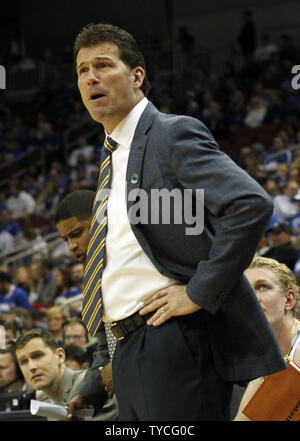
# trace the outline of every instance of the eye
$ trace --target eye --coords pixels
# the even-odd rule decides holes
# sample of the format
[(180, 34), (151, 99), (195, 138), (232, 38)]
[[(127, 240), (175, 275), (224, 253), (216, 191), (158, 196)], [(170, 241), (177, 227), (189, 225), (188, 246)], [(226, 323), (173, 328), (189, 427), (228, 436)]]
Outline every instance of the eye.
[(269, 286), (265, 284), (260, 284), (256, 289), (259, 291), (264, 291), (270, 288), (269, 287)]
[(87, 67), (83, 67), (79, 69), (78, 74), (80, 75), (86, 72), (87, 72), (88, 68), (87, 70)]

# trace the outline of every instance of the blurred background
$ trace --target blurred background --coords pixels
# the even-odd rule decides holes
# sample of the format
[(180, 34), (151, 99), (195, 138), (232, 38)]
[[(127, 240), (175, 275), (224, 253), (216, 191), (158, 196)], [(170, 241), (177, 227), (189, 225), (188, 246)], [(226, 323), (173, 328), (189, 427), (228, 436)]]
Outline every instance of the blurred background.
[[(6, 88), (0, 91), (0, 271), (10, 275), (12, 284), (27, 292), (35, 326), (47, 326), (48, 309), (64, 302), (69, 314), (79, 315), (79, 309), (69, 300), (74, 296), (77, 302), (81, 292), (83, 271), (72, 263), (66, 244), (59, 239), (53, 220), (55, 209), (65, 195), (78, 188), (96, 189), (99, 156), (104, 138), (102, 127), (94, 122), (83, 107), (77, 88), (72, 51), (73, 41), (82, 27), (91, 22), (107, 22), (123, 27), (135, 36), (144, 54), (151, 86), (150, 99), (162, 112), (187, 114), (204, 122), (217, 140), (221, 149), (257, 180), (273, 198), (275, 207), (270, 226), (279, 223), (287, 224), (290, 229), (266, 234), (256, 253), (262, 254), (274, 246), (276, 233), (280, 244), (293, 246), (289, 254), (278, 258), (287, 263), (299, 278), (300, 222), (300, 92), (292, 87), (292, 67), (300, 64), (300, 1), (252, 0), (228, 0), (204, 2), (193, 0), (155, 0), (142, 2), (135, 0), (105, 2), (92, 0), (81, 2), (74, 0), (43, 2), (36, 0), (16, 0), (0, 4), (0, 63), (6, 70)], [(13, 320), (9, 314), (14, 307), (0, 304), (0, 321), (4, 323)]]

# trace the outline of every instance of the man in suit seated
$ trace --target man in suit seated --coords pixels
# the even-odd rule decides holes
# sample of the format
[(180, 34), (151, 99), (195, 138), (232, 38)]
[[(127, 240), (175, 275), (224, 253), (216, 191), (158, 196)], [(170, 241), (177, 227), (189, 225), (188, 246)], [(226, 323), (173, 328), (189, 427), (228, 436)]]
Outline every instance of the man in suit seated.
[[(28, 385), (34, 390), (36, 390), (36, 399), (40, 401), (54, 402), (54, 403), (65, 406), (72, 396), (76, 395), (85, 375), (85, 371), (73, 370), (65, 366), (65, 352), (63, 348), (59, 347), (53, 336), (47, 331), (41, 328), (36, 328), (24, 332), (16, 341), (16, 356), (21, 370)], [(116, 409), (111, 400), (107, 400), (100, 413), (94, 416), (96, 420), (112, 420), (116, 419)]]

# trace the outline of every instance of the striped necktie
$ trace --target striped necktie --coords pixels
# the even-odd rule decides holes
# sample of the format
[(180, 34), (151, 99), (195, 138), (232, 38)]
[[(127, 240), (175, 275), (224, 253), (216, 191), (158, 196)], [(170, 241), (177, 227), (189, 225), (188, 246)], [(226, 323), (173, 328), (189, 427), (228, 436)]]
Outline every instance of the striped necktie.
[(103, 315), (103, 311), (101, 287), (101, 281), (104, 265), (105, 243), (107, 228), (107, 203), (111, 177), (111, 164), (112, 152), (117, 148), (117, 143), (107, 136), (104, 143), (104, 148), (102, 161), (99, 175), (97, 192), (94, 202), (90, 232), (86, 260), (84, 280), (83, 301), (82, 306), (82, 319), (89, 333), (94, 336), (98, 329), (101, 323)]

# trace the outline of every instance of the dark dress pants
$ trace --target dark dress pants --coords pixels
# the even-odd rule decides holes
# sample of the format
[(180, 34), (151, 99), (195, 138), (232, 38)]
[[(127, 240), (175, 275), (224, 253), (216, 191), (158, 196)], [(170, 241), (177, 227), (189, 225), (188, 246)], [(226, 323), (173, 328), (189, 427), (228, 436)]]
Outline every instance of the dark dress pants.
[(145, 326), (135, 331), (124, 339), (118, 342), (113, 362), (113, 378), (119, 409), (119, 420), (124, 421), (187, 421), (230, 420), (230, 401), (232, 390), (232, 384), (223, 380), (216, 371), (212, 359), (208, 333), (202, 315), (202, 310), (190, 315), (172, 318), (159, 327)]

